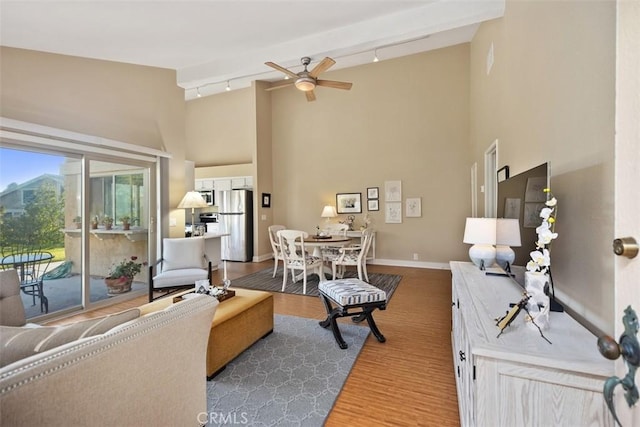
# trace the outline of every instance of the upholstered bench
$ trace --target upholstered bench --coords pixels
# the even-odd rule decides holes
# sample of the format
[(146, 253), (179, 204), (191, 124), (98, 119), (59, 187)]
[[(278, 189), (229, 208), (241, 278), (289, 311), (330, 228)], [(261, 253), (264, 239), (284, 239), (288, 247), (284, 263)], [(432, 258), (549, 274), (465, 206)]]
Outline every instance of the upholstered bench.
[[(225, 368), (227, 364), (258, 340), (268, 335), (273, 331), (274, 321), (274, 306), (272, 293), (267, 292), (234, 288), (235, 296), (220, 303), (217, 307), (213, 320), (209, 337), (207, 351), (207, 378), (211, 379)], [(171, 305), (173, 297), (159, 299), (141, 307), (143, 314), (148, 310), (156, 311), (160, 305)]]
[(387, 341), (377, 327), (373, 318), (372, 313), (376, 308), (382, 310), (386, 309), (386, 292), (359, 279), (350, 278), (336, 280), (324, 281), (319, 284), (319, 293), (327, 312), (327, 319), (318, 323), (324, 328), (331, 327), (335, 339), (341, 349), (345, 349), (349, 346), (343, 339), (335, 319), (342, 317), (352, 317), (353, 322), (360, 322), (366, 319), (370, 329), (380, 343)]

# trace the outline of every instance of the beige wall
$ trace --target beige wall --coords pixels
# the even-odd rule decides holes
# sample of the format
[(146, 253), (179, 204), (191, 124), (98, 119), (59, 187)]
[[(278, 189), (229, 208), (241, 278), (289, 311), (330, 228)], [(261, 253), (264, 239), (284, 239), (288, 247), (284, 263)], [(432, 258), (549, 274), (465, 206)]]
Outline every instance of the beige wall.
[[(184, 144), (185, 140), (185, 107), (183, 90), (176, 85), (175, 71), (170, 70), (17, 49), (0, 47), (0, 97), (1, 115), (9, 118), (102, 137), (167, 151), (171, 153), (169, 187), (169, 206), (177, 206), (185, 192)], [(184, 220), (184, 210), (173, 210), (171, 215)], [(183, 235), (183, 228), (171, 227), (171, 234)]]
[[(552, 244), (552, 267), (557, 296), (563, 298), (571, 308), (608, 333), (613, 333), (613, 256), (611, 250), (613, 235), (614, 66), (615, 62), (615, 2), (581, 2), (507, 1), (505, 17), (481, 25), (471, 45), (471, 141), (473, 145), (474, 161), (478, 161), (479, 177), (483, 177), (483, 153), (495, 138), (499, 140), (499, 166), (509, 165), (512, 176), (546, 161), (550, 161), (552, 190), (559, 201), (556, 232), (560, 235)], [(490, 74), (486, 73), (486, 56), (492, 42), (494, 46), (495, 62)], [(479, 207), (482, 214), (484, 204), (481, 199)]]

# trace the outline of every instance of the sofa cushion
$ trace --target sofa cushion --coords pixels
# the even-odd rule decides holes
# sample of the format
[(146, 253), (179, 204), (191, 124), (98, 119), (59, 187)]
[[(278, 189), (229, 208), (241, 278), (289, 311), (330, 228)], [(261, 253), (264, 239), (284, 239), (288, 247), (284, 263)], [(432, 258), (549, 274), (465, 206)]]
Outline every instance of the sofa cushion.
[(162, 271), (164, 272), (173, 270), (194, 268), (198, 269), (202, 269), (206, 268), (204, 256), (205, 252), (205, 242), (203, 237), (197, 237), (193, 238), (163, 238), (163, 252)]
[(118, 325), (140, 317), (140, 310), (135, 308), (99, 318), (85, 320), (61, 326), (32, 328), (18, 327), (0, 327), (0, 367), (43, 351), (83, 338), (103, 334)]
[(24, 308), (20, 294), (20, 281), (17, 273), (15, 269), (9, 269), (0, 271), (0, 325), (11, 326), (24, 326), (26, 321)]

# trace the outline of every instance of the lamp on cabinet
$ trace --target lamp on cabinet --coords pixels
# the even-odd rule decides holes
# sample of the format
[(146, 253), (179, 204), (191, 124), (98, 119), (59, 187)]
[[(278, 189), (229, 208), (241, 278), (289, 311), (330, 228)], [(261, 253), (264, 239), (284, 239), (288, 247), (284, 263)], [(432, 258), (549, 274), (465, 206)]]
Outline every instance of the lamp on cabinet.
[(177, 207), (177, 208), (182, 209), (191, 209), (191, 219), (192, 233), (193, 233), (195, 221), (195, 214), (194, 209), (208, 207), (208, 205), (202, 196), (198, 191), (188, 191), (185, 195)]
[(493, 265), (496, 257), (496, 248), (493, 246), (496, 242), (496, 218), (467, 218), (463, 240), (464, 243), (473, 244), (469, 250), (469, 256), (472, 262), (482, 270)]
[(520, 225), (518, 219), (501, 218), (497, 219), (496, 228), (496, 263), (508, 273), (512, 272), (510, 268), (515, 259), (515, 253), (511, 247), (521, 247)]

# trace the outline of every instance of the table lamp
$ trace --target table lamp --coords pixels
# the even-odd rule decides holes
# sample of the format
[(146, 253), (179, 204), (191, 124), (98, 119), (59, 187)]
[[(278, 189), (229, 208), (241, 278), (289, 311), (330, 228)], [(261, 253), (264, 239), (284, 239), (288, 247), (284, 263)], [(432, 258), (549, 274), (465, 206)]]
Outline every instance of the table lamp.
[(188, 191), (185, 195), (181, 201), (178, 206), (179, 209), (191, 209), (191, 229), (192, 237), (194, 233), (195, 215), (194, 208), (201, 208), (209, 206), (204, 199), (200, 193), (196, 191)]
[(323, 209), (321, 216), (322, 218), (326, 218), (326, 223), (329, 223), (331, 217), (332, 218), (337, 217), (337, 213), (335, 207), (330, 205), (326, 205)]
[(496, 218), (467, 218), (464, 233), (463, 242), (474, 245), (469, 249), (469, 256), (472, 262), (482, 270), (493, 265), (496, 255), (496, 251), (493, 245), (496, 243)]
[(511, 247), (521, 247), (520, 227), (518, 219), (513, 219), (501, 218), (497, 219), (496, 228), (496, 261), (499, 266), (504, 269), (507, 273), (511, 272), (510, 266), (512, 265), (515, 259), (515, 253)]

